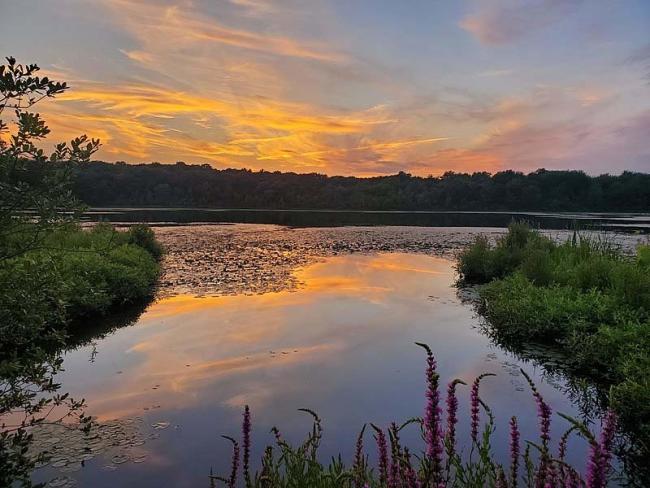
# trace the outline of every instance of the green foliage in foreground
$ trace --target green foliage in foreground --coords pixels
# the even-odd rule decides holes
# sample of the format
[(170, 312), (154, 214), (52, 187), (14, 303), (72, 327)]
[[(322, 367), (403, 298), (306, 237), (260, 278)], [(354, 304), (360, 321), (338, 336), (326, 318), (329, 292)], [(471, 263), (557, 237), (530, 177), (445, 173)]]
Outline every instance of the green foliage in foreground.
[(521, 224), (513, 224), (506, 235), (492, 245), (482, 236), (459, 256), (458, 270), (463, 280), (472, 283), (488, 283), (481, 287), (482, 309), (496, 338), (509, 345), (519, 347), (532, 343), (545, 343), (565, 354), (564, 364), (573, 373), (590, 378), (609, 389), (609, 398), (626, 426), (630, 427), (644, 456), (650, 454), (650, 246), (640, 246), (635, 257), (626, 256), (604, 239), (575, 235), (565, 243), (557, 243)]
[(6, 64), (0, 66), (0, 486), (31, 486), (30, 477), (35, 461), (27, 456), (31, 437), (29, 428), (37, 423), (48, 421), (51, 411), (63, 412), (62, 417), (75, 416), (85, 423), (88, 419), (82, 413), (83, 404), (58, 391), (60, 385), (53, 380), (63, 364), (59, 352), (65, 345), (66, 329), (72, 322), (88, 315), (105, 313), (111, 307), (140, 300), (150, 294), (157, 275), (161, 250), (149, 228), (139, 226), (120, 234), (110, 227), (100, 226), (90, 231), (83, 231), (75, 226), (82, 207), (71, 192), (71, 170), (88, 160), (100, 147), (100, 142), (83, 135), (68, 142), (55, 144), (53, 152), (47, 153), (37, 146), (50, 132), (44, 120), (30, 109), (41, 100), (54, 97), (68, 89), (67, 84), (38, 76), (39, 68), (36, 64), (25, 65), (8, 56)]

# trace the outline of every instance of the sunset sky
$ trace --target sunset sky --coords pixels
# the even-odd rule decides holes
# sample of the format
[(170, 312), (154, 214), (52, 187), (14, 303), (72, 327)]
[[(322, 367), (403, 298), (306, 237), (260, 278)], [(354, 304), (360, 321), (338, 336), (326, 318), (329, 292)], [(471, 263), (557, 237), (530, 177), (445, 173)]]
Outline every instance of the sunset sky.
[(52, 139), (65, 139), (83, 133), (102, 139), (103, 147), (96, 158), (108, 161), (209, 163), (213, 166), (368, 176), (406, 171), (424, 176), (448, 171), (495, 171), (512, 168), (529, 172), (538, 168), (582, 169), (592, 174), (630, 170), (650, 172), (650, 2), (646, 0), (475, 0), (41, 0), (0, 0), (0, 54), (39, 64), (48, 75), (72, 85), (68, 93), (54, 101), (42, 101), (38, 109), (53, 128)]

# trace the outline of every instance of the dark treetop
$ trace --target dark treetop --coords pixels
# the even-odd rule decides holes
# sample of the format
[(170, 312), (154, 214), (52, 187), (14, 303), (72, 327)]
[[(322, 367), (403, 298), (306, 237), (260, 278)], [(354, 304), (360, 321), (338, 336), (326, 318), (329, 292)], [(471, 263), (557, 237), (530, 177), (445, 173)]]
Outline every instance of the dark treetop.
[(81, 200), (92, 206), (169, 206), (227, 208), (377, 210), (468, 210), (549, 211), (607, 211), (650, 212), (650, 174), (625, 172), (618, 176), (604, 175), (592, 177), (580, 171), (551, 171), (542, 169), (526, 174), (509, 170), (494, 174), (484, 173), (469, 174), (448, 172), (439, 177), (419, 177), (400, 172), (396, 175), (367, 178), (332, 176), (229, 169), (217, 170), (207, 165), (191, 165), (180, 162), (170, 165), (156, 163), (131, 165), (123, 163), (88, 162), (75, 167), (74, 191)]

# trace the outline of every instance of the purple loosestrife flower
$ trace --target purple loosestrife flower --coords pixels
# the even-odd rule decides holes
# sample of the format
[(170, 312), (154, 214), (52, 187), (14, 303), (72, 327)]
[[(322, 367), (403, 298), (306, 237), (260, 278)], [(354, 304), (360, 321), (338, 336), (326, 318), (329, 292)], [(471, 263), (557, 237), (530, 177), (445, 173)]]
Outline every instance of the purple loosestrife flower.
[(544, 400), (531, 378), (522, 368), (520, 371), (528, 383), (530, 387), (536, 402), (538, 411), (538, 418), (540, 426), (540, 435), (545, 453), (544, 453), (548, 458), (548, 444), (550, 440), (550, 427), (552, 411), (550, 407)]
[(399, 441), (399, 429), (396, 423), (392, 421), (389, 431), (391, 447), (391, 461), (388, 484), (392, 488), (397, 487), (400, 479), (401, 449)]
[(411, 463), (411, 458), (409, 449), (405, 446), (404, 453), (404, 460), (405, 478), (408, 488), (417, 488), (419, 484), (417, 479), (417, 475)]
[(385, 484), (388, 480), (388, 450), (387, 441), (384, 432), (378, 427), (373, 424), (370, 424), (376, 432), (376, 439), (378, 450), (379, 467), (380, 475), (380, 481)]
[(557, 477), (553, 463), (549, 454), (550, 431), (551, 417), (552, 411), (550, 407), (544, 400), (529, 375), (522, 369), (519, 370), (528, 383), (531, 389), (537, 405), (537, 410), (540, 429), (540, 435), (542, 442), (542, 447), (540, 461), (535, 478), (535, 485), (540, 488), (548, 482), (555, 483)]
[(560, 478), (565, 485), (569, 485), (568, 484), (570, 480), (569, 478), (570, 474), (567, 470), (564, 461), (566, 454), (568, 439), (571, 434), (576, 428), (575, 426), (572, 426), (561, 436), (558, 448), (559, 472)]
[(249, 406), (247, 404), (244, 410), (242, 428), (243, 460), (243, 468), (244, 480), (247, 487), (251, 486), (250, 469), (250, 465), (251, 433), (251, 419)]
[(550, 440), (551, 408), (544, 400), (540, 393), (534, 389), (534, 394), (538, 409), (538, 416), (540, 428), (540, 436), (542, 440), (542, 450), (538, 475), (538, 485), (545, 485), (556, 479), (556, 474), (552, 462), (550, 459), (548, 447)]
[(550, 440), (550, 429), (551, 417), (552, 411), (549, 405), (544, 401), (542, 395), (535, 391), (535, 398), (537, 403), (538, 409), (538, 417), (540, 425), (540, 433), (544, 448), (548, 449), (548, 444)]
[(580, 488), (584, 487), (584, 483), (576, 471), (571, 468), (567, 474), (566, 479), (564, 483), (565, 488)]
[(363, 451), (363, 437), (366, 427), (365, 423), (358, 436), (356, 444), (354, 462), (353, 471), (355, 478), (355, 485), (357, 488), (361, 488), (362, 479), (364, 475), (365, 471), (365, 465)]
[(511, 459), (510, 480), (512, 487), (516, 487), (518, 482), (518, 473), (520, 449), (520, 433), (518, 428), (517, 419), (513, 416), (510, 420), (510, 455)]
[(458, 420), (457, 416), (458, 406), (458, 400), (456, 396), (456, 388), (458, 384), (467, 384), (461, 380), (457, 379), (448, 384), (446, 403), (447, 410), (446, 412), (447, 416), (446, 431), (445, 435), (447, 443), (447, 454), (449, 458), (455, 451), (456, 435), (456, 425)]
[(434, 477), (434, 482), (438, 482), (441, 478), (443, 445), (442, 439), (441, 416), (442, 410), (439, 405), (439, 376), (436, 370), (436, 362), (429, 346), (422, 343), (415, 343), (420, 347), (424, 348), (427, 354), (427, 366), (426, 370), (427, 388), (426, 396), (427, 400), (424, 423), (426, 446), (426, 454), (431, 463)]
[(611, 450), (612, 449), (617, 419), (616, 415), (612, 410), (608, 410), (603, 422), (602, 429), (599, 442), (592, 441), (588, 466), (587, 479), (587, 488), (604, 488), (606, 485), (607, 476), (609, 472), (611, 459), (612, 455)]
[(231, 464), (231, 472), (230, 477), (228, 481), (228, 486), (231, 488), (235, 488), (237, 480), (237, 476), (239, 465), (240, 451), (239, 444), (231, 437), (223, 435), (222, 437), (230, 441), (233, 445), (233, 454)]
[(609, 470), (609, 466), (612, 456), (612, 451), (617, 423), (617, 416), (613, 410), (609, 409), (608, 410), (604, 419), (600, 439), (601, 455), (604, 462), (601, 466), (605, 478)]
[(481, 377), (479, 375), (474, 381), (472, 385), (470, 397), (471, 426), (471, 436), (474, 443), (476, 443), (478, 438), (478, 427), (480, 418), (479, 415), (479, 386)]

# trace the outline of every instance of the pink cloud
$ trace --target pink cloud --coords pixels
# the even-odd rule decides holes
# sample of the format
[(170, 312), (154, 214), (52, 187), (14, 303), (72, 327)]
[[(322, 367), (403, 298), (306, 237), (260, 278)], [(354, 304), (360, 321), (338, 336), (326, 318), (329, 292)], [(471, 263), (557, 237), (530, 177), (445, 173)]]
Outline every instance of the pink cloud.
[(575, 8), (583, 0), (520, 0), (514, 1), (504, 0), (502, 1), (482, 2), (480, 8), (477, 12), (466, 17), (459, 23), (461, 27), (472, 34), (484, 44), (501, 44), (515, 41), (535, 31), (540, 30), (557, 21)]

